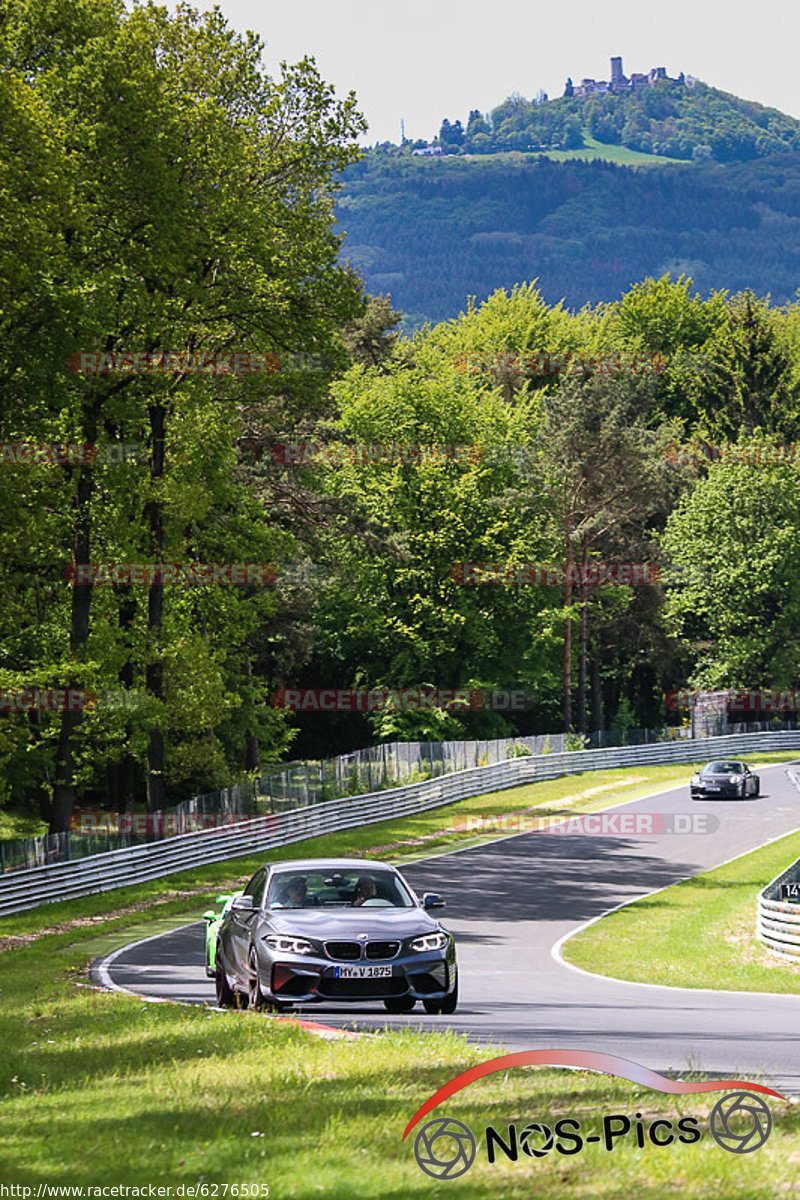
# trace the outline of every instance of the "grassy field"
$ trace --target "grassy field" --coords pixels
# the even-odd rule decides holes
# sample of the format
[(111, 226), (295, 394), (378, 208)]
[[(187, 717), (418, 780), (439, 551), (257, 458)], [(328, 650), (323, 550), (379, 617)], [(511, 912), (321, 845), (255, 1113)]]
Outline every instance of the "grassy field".
[(755, 897), (764, 885), (800, 856), (800, 833), (795, 833), (717, 869), (675, 885), (614, 912), (564, 944), (563, 958), (584, 969), (627, 980), (673, 986), (800, 994), (800, 961), (794, 963), (769, 954), (755, 936)]
[(428, 1096), (458, 1073), (498, 1052), (497, 1047), (474, 1047), (455, 1035), (402, 1032), (327, 1043), (269, 1015), (212, 1011), (199, 1007), (145, 1004), (125, 996), (83, 988), (85, 963), (101, 948), (101, 940), (69, 946), (57, 935), (4, 955), (0, 980), (0, 1099), (3, 1115), (0, 1181), (36, 1188), (39, 1184), (267, 1185), (271, 1198), (437, 1197), (452, 1193), (470, 1197), (670, 1197), (768, 1198), (794, 1194), (800, 1150), (800, 1116), (797, 1105), (768, 1099), (775, 1124), (771, 1140), (754, 1155), (736, 1156), (718, 1147), (708, 1135), (707, 1117), (719, 1094), (676, 1098), (591, 1073), (539, 1068), (515, 1069), (483, 1079), (447, 1101), (437, 1113), (465, 1122), (479, 1138), (488, 1123), (507, 1136), (507, 1124), (575, 1117), (584, 1133), (600, 1132), (603, 1115), (640, 1113), (645, 1121), (697, 1115), (703, 1136), (695, 1145), (637, 1148), (633, 1134), (617, 1142), (611, 1152), (593, 1144), (571, 1158), (558, 1154), (489, 1164), (482, 1147), (470, 1172), (458, 1181), (438, 1183), (421, 1172), (413, 1157), (413, 1137), (402, 1141), (404, 1127)]
[[(86, 986), (88, 962), (119, 943), (178, 923), (177, 916), (202, 906), (203, 898), (251, 873), (263, 855), (204, 868), (145, 885), (42, 908), (0, 922), (0, 1052), (0, 1100), (3, 1116), (0, 1182), (36, 1188), (40, 1183), (209, 1185), (265, 1185), (271, 1197), (387, 1198), (532, 1196), (653, 1200), (681, 1196), (758, 1200), (795, 1194), (800, 1150), (799, 1106), (769, 1099), (775, 1125), (769, 1143), (752, 1155), (733, 1155), (718, 1147), (708, 1135), (707, 1116), (719, 1095), (672, 1097), (587, 1072), (526, 1068), (490, 1076), (451, 1098), (437, 1113), (464, 1121), (480, 1137), (487, 1123), (506, 1133), (507, 1122), (552, 1121), (567, 1116), (580, 1120), (583, 1132), (600, 1132), (603, 1115), (641, 1113), (644, 1121), (697, 1115), (703, 1135), (697, 1144), (639, 1148), (633, 1135), (619, 1140), (611, 1152), (592, 1144), (570, 1158), (559, 1154), (489, 1164), (482, 1146), (470, 1172), (457, 1181), (433, 1181), (420, 1170), (402, 1133), (409, 1119), (433, 1091), (470, 1066), (502, 1051), (448, 1034), (387, 1033), (348, 1041), (322, 1041), (271, 1015), (213, 1011), (199, 1007), (143, 1003), (132, 997), (99, 992)], [(686, 766), (596, 772), (479, 797), (399, 822), (376, 825), (279, 850), (272, 857), (311, 854), (369, 854), (393, 860), (467, 842), (454, 823), (468, 815), (601, 809), (686, 779)]]
[[(671, 158), (630, 149), (625, 146), (598, 142), (584, 129), (583, 138), (585, 146), (579, 149), (551, 150), (537, 152), (509, 151), (467, 156), (473, 161), (495, 160), (530, 161), (542, 156), (553, 161), (596, 160), (603, 160), (626, 166), (637, 166), (692, 165), (688, 160)], [(456, 156), (449, 161), (457, 161), (462, 156)]]

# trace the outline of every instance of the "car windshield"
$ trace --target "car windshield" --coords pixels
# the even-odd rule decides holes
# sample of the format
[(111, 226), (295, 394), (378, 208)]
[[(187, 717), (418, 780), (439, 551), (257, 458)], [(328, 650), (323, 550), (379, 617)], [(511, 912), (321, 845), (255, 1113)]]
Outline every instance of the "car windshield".
[(743, 763), (735, 761), (716, 761), (707, 765), (704, 769), (703, 774), (718, 774), (743, 773)]
[(404, 908), (413, 907), (414, 901), (399, 877), (388, 871), (373, 871), (365, 870), (296, 871), (280, 872), (271, 877), (267, 903), (269, 908), (344, 907), (380, 907)]

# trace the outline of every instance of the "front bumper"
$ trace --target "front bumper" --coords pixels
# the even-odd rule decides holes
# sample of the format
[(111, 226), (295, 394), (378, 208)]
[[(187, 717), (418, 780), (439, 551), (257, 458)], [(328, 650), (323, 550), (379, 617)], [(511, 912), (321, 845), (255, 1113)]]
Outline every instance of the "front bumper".
[(736, 798), (744, 798), (746, 792), (744, 785), (727, 782), (715, 786), (701, 785), (691, 785), (690, 789), (692, 798)]
[[(264, 958), (260, 972), (263, 992), (274, 999), (294, 1003), (371, 1001), (402, 997), (412, 997), (416, 1000), (443, 998), (454, 990), (456, 983), (455, 953), (452, 944), (447, 950), (404, 954), (385, 962), (336, 963), (327, 958), (301, 955), (286, 955)], [(379, 967), (390, 972), (368, 978), (345, 978), (340, 969), (354, 966)]]

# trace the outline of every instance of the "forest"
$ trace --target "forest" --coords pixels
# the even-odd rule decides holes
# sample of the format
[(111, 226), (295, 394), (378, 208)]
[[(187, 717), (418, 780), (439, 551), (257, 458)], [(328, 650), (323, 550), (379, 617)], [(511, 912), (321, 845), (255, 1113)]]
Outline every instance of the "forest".
[(404, 315), (402, 330), (410, 332), (426, 323), (457, 317), (469, 295), (484, 298), (497, 287), (511, 288), (518, 282), (536, 280), (546, 301), (576, 307), (615, 300), (635, 282), (650, 277), (690, 275), (699, 291), (752, 289), (780, 304), (794, 300), (800, 276), (800, 155), (796, 153), (737, 163), (708, 163), (637, 168), (600, 161), (553, 162), (544, 156), (516, 155), (484, 159), (422, 159), (371, 153), (346, 169), (336, 209), (340, 229), (348, 234), (342, 253), (365, 280), (369, 291), (388, 293)]
[[(567, 307), (529, 281), (491, 288), (457, 312), (404, 336), (397, 304), (344, 263), (359, 200), (351, 181), (380, 169), (357, 161), (364, 124), (352, 96), (336, 101), (308, 59), (269, 81), (258, 73), (258, 46), (227, 31), (220, 15), (142, 8), (123, 16), (115, 5), (80, 1), (58, 13), (25, 4), (0, 29), (0, 180), (5, 216), (0, 242), (0, 804), (65, 829), (75, 805), (128, 807), (145, 798), (150, 810), (248, 778), (288, 756), (320, 757), (379, 742), (651, 726), (681, 721), (668, 697), (681, 688), (796, 688), (800, 584), (800, 486), (794, 459), (766, 448), (800, 441), (800, 305), (785, 294), (769, 299), (752, 249), (753, 285), (701, 290), (682, 270), (629, 278), (617, 297)], [(575, 273), (584, 255), (580, 180), (593, 170), (541, 164), (527, 203), (553, 239), (573, 240)], [(712, 216), (683, 177), (663, 170), (664, 197), (723, 244), (741, 218), (734, 196), (719, 195)], [(436, 703), (301, 712), (285, 703), (288, 691), (435, 694)], [(417, 173), (432, 212), (453, 228), (452, 250), (430, 270), (446, 281), (465, 231), (439, 174)], [(606, 201), (631, 214), (647, 206), (634, 177), (610, 170), (601, 175)], [(787, 223), (800, 200), (791, 169), (773, 164), (769, 202)], [(526, 696), (520, 710), (454, 699), (459, 692)], [(500, 173), (496, 195), (484, 195), (476, 176), (471, 204), (503, 210)], [(748, 446), (747, 454), (684, 452), (682, 448)], [(54, 72), (55, 55), (75, 69)]]

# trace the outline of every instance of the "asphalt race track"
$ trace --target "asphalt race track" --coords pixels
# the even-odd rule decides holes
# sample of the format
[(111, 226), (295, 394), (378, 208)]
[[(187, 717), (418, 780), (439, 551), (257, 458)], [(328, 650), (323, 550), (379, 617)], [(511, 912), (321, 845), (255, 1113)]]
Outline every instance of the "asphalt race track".
[[(556, 944), (586, 921), (622, 903), (718, 865), (800, 827), (800, 795), (787, 778), (784, 764), (760, 769), (762, 797), (745, 801), (714, 800), (690, 801), (687, 784), (620, 807), (617, 813), (706, 813), (720, 821), (715, 832), (624, 836), (527, 833), (468, 850), (446, 853), (402, 869), (416, 891), (440, 891), (448, 902), (441, 921), (457, 936), (461, 1002), (452, 1017), (430, 1016), (422, 1011), (391, 1017), (381, 1006), (316, 1005), (294, 1010), (292, 1014), (338, 1027), (365, 1029), (387, 1027), (450, 1028), (507, 1050), (566, 1048), (608, 1051), (660, 1071), (701, 1070), (717, 1076), (767, 1082), (788, 1094), (800, 1094), (800, 997), (668, 988), (609, 980), (571, 968), (560, 960)], [(203, 972), (203, 924), (197, 923), (126, 947), (93, 967), (94, 981), (155, 997), (214, 1004), (214, 988)], [(753, 879), (753, 896), (768, 880)]]

